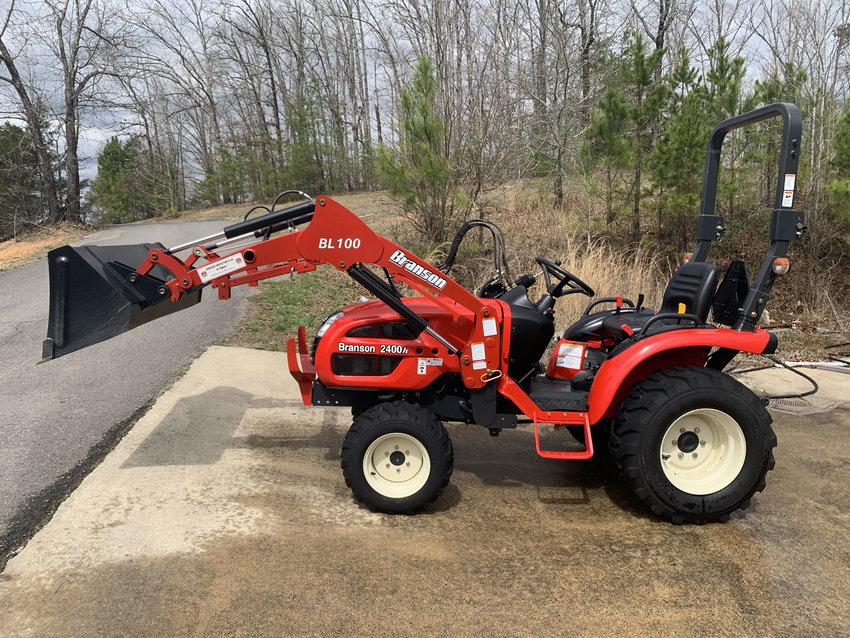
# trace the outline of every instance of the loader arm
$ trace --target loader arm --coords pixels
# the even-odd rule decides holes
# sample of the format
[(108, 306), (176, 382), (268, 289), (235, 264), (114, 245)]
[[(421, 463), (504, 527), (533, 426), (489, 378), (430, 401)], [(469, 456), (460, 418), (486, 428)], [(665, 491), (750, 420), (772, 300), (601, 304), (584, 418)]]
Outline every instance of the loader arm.
[[(501, 340), (503, 313), (500, 305), (485, 304), (447, 275), (371, 229), (351, 211), (328, 197), (318, 197), (314, 207), (303, 204), (226, 227), (220, 235), (205, 238), (170, 249), (149, 244), (145, 260), (135, 268), (120, 261), (120, 247), (112, 251), (110, 260), (99, 260), (100, 276), (115, 288), (116, 305), (126, 305), (132, 317), (151, 310), (154, 306), (174, 303), (174, 310), (185, 307), (187, 298), (198, 300), (200, 290), (207, 285), (217, 290), (220, 299), (229, 299), (233, 287), (296, 272), (308, 272), (325, 263), (347, 273), (410, 322), (429, 332), (451, 352), (460, 357), (465, 386), (479, 389), (498, 376), (506, 365)], [(363, 264), (373, 264), (387, 270), (396, 281), (401, 281), (441, 306), (460, 322), (474, 326), (469, 334), (438, 334), (393, 295), (389, 286), (367, 269)], [(105, 339), (145, 322), (128, 320), (90, 338), (77, 338), (77, 343), (66, 343), (67, 315), (72, 303), (52, 298), (50, 323), (44, 358), (52, 358)], [(49, 255), (52, 287), (61, 290), (75, 287), (66, 280), (75, 276), (74, 254), (66, 251), (82, 250), (65, 247)], [(269, 236), (292, 223), (309, 223), (305, 229)], [(76, 316), (87, 315), (87, 309), (75, 308)], [(167, 308), (159, 311), (156, 317), (174, 311)], [(188, 250), (186, 258), (178, 256)]]

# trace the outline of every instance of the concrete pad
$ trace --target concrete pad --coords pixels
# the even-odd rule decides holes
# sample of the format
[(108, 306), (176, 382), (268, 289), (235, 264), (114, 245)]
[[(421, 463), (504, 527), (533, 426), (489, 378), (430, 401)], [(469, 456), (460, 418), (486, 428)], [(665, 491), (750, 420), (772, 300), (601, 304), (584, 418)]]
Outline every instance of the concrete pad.
[[(800, 367), (795, 369), (812, 378), (819, 385), (816, 393), (807, 397), (771, 400), (768, 408), (773, 411), (783, 412), (791, 414), (804, 415), (828, 412), (850, 400), (850, 370), (843, 368), (821, 369), (810, 367)], [(798, 374), (782, 367), (774, 367), (769, 369), (733, 374), (739, 380), (760, 395), (774, 396), (791, 395), (808, 392), (812, 389), (811, 383)]]
[(282, 354), (235, 348), (212, 347), (165, 394), (0, 575), (0, 636), (380, 636), (847, 635), (850, 631), (850, 494), (850, 453), (845, 446), (850, 409), (799, 418), (776, 413), (777, 465), (751, 508), (725, 524), (676, 527), (646, 515), (600, 462), (554, 462), (536, 457), (531, 429), (519, 428), (494, 439), (478, 426), (449, 425), (456, 456), (451, 486), (434, 505), (416, 516), (387, 516), (368, 512), (352, 499), (339, 469), (339, 448), (349, 423), (348, 410), (302, 408)]

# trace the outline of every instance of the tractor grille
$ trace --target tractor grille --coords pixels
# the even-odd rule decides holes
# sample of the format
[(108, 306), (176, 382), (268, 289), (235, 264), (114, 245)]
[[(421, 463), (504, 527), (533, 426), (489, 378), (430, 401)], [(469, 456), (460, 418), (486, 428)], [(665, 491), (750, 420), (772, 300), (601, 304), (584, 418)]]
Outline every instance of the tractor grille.
[(370, 324), (357, 327), (348, 331), (346, 337), (369, 338), (400, 339), (414, 340), (421, 333), (404, 321), (391, 321), (382, 323)]
[(344, 376), (385, 376), (391, 374), (401, 362), (402, 357), (373, 355), (345, 354), (336, 353), (331, 356), (331, 366), (333, 374)]

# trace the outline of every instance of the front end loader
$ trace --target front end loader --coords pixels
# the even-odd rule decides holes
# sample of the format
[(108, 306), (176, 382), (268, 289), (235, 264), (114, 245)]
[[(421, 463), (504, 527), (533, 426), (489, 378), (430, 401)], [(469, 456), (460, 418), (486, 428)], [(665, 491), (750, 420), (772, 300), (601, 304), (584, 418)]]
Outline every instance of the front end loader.
[[(776, 336), (756, 327), (776, 277), (788, 270), (787, 249), (805, 230), (803, 214), (793, 208), (801, 130), (800, 112), (791, 104), (774, 104), (720, 123), (709, 139), (695, 251), (672, 277), (657, 312), (619, 296), (595, 300), (563, 334), (546, 364), (540, 362), (555, 333), (555, 302), (567, 294), (595, 295), (594, 289), (555, 262), (537, 256), (540, 272), (513, 279), (506, 263), (502, 234), (493, 223), (475, 220), (462, 227), (441, 269), (371, 230), (359, 217), (325, 196), (225, 227), (221, 233), (171, 248), (156, 244), (55, 249), (48, 255), (52, 296), (44, 359), (67, 354), (197, 302), (207, 286), (227, 300), (232, 287), (291, 273), (306, 273), (326, 263), (346, 273), (375, 298), (338, 309), (320, 325), (311, 344), (303, 326), (287, 346), (288, 364), (306, 406), (349, 406), (354, 420), (341, 446), (343, 477), (356, 498), (375, 511), (410, 514), (435, 500), (447, 486), (453, 469), (453, 449), (444, 422), (463, 422), (484, 427), (494, 436), (523, 422), (532, 425), (538, 455), (558, 459), (582, 459), (609, 452), (628, 488), (654, 513), (675, 523), (725, 520), (764, 488), (776, 441), (764, 402), (723, 370), (738, 352), (768, 354), (776, 350)], [(753, 282), (742, 262), (734, 262), (718, 286), (718, 267), (706, 261), (711, 243), (723, 235), (724, 223), (714, 210), (723, 141), (731, 130), (778, 116), (784, 120), (769, 250)], [(489, 228), (495, 240), (496, 275), (475, 295), (448, 276), (463, 234), (477, 225)], [(580, 444), (566, 450), (544, 449), (539, 432), (551, 426), (569, 428)], [(541, 278), (544, 290), (535, 302), (528, 291)], [(410, 287), (418, 296), (402, 296), (398, 283)]]

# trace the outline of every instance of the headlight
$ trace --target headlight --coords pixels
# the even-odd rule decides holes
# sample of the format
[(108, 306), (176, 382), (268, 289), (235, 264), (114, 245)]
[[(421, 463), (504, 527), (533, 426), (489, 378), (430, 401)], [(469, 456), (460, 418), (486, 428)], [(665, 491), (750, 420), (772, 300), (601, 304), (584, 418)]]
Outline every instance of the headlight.
[(326, 318), (325, 320), (318, 330), (316, 334), (316, 339), (321, 338), (335, 321), (343, 316), (343, 311), (337, 311)]

